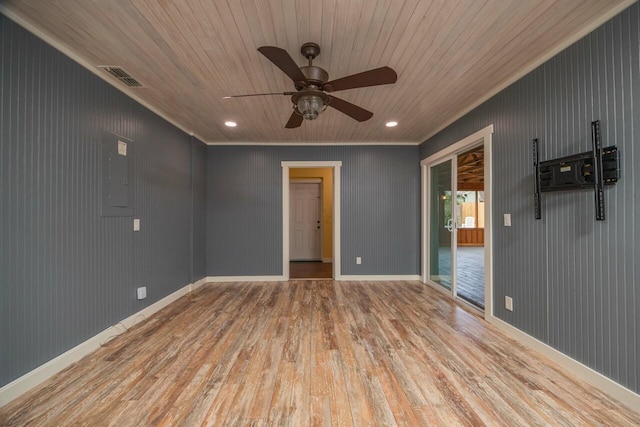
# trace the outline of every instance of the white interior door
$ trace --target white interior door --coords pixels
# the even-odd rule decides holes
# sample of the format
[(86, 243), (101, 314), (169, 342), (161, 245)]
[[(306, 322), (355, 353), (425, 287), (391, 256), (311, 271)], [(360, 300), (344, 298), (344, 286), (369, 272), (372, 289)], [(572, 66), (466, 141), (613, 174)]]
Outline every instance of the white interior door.
[(292, 182), (290, 185), (290, 258), (293, 261), (308, 260), (321, 260), (321, 183), (296, 183)]

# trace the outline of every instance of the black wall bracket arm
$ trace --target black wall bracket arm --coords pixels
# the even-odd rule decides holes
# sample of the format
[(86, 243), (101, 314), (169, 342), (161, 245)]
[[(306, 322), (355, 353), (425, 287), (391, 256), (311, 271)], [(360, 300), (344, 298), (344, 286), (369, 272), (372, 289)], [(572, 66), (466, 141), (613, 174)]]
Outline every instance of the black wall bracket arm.
[[(600, 131), (600, 122), (598, 120), (591, 123), (592, 137), (592, 145), (593, 157), (595, 160), (595, 166), (594, 170), (595, 180), (594, 188), (595, 202), (596, 220), (605, 221), (604, 185), (603, 182), (603, 154)], [(617, 181), (618, 177), (616, 177), (616, 183)]]
[(534, 205), (535, 219), (541, 219), (541, 209), (540, 180), (539, 157), (539, 141), (536, 137), (533, 141), (533, 156), (535, 172), (534, 195)]
[(600, 123), (597, 119), (591, 123), (592, 138), (592, 150), (587, 152), (542, 162), (539, 161), (539, 142), (537, 138), (533, 140), (533, 160), (535, 171), (534, 206), (536, 220), (542, 218), (542, 206), (541, 193), (546, 192), (564, 191), (584, 189), (594, 189), (595, 211), (596, 220), (601, 221), (605, 220), (604, 185), (615, 185), (620, 178), (619, 157), (617, 146), (602, 148), (600, 128)]

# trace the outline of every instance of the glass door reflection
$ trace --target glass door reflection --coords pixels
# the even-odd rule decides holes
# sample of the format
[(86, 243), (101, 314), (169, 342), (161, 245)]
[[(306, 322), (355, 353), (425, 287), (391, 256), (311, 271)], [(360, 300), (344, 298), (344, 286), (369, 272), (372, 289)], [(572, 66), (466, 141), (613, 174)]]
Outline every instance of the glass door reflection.
[(452, 249), (455, 223), (453, 215), (452, 194), (452, 158), (430, 168), (430, 236), (429, 279), (450, 291), (452, 286), (452, 266), (453, 262)]

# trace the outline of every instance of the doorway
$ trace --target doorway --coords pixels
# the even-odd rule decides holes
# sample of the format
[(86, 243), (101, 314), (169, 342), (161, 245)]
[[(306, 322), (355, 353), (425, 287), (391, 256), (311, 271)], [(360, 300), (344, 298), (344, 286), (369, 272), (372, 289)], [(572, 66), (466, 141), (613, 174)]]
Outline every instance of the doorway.
[(423, 250), (422, 267), (422, 281), (439, 289), (485, 313), (485, 318), (492, 314), (492, 279), (490, 201), (490, 155), (493, 127), (490, 126), (421, 161), (422, 175), (422, 246)]
[[(331, 223), (330, 211), (331, 205), (331, 200), (323, 200), (331, 198), (332, 174), (330, 169), (310, 169), (290, 169), (290, 213), (289, 217), (290, 231), (290, 260), (289, 269), (290, 279), (319, 279), (332, 277), (331, 259), (331, 247), (324, 242), (325, 231), (329, 232), (326, 240), (330, 240), (330, 233)], [(310, 178), (292, 178), (299, 175), (318, 176)], [(326, 190), (327, 197), (323, 197)]]
[[(341, 161), (282, 161), (283, 224), (283, 281), (292, 278), (333, 278), (337, 280), (341, 279), (340, 272), (340, 177)], [(318, 238), (321, 254), (318, 260), (317, 252), (313, 255), (305, 254), (301, 255), (294, 246), (297, 242), (293, 240), (299, 238), (303, 246), (313, 242), (311, 223), (308, 223), (308, 238), (292, 236), (296, 232), (292, 224), (297, 213), (295, 204), (301, 205), (304, 210), (304, 202), (296, 202), (292, 195), (291, 180), (300, 180), (308, 182), (315, 179), (321, 182), (321, 187), (322, 212), (320, 222), (320, 234)], [(318, 219), (315, 219), (315, 235), (318, 236)]]
[(482, 144), (457, 155), (457, 169), (456, 176), (455, 201), (456, 249), (455, 253), (456, 261), (456, 293), (458, 297), (483, 310), (485, 305), (484, 285), (484, 231), (485, 225), (484, 204), (484, 145)]

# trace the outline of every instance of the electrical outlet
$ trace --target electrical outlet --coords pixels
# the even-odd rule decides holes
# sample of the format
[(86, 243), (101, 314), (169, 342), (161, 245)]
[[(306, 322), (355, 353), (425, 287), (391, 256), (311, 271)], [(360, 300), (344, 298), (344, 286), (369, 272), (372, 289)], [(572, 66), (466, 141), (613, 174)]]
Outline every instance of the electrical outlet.
[(505, 309), (509, 311), (513, 311), (513, 300), (511, 297), (507, 296), (505, 296)]
[(361, 263), (362, 265), (362, 261), (361, 257), (356, 257), (356, 264), (360, 265)]
[(133, 230), (136, 231), (140, 231), (140, 219), (137, 218), (133, 220)]
[(145, 287), (141, 287), (137, 288), (137, 299), (140, 300), (145, 299), (147, 296), (147, 288)]
[(511, 226), (511, 215), (509, 213), (505, 213), (507, 214), (504, 214), (504, 226), (509, 227)]

